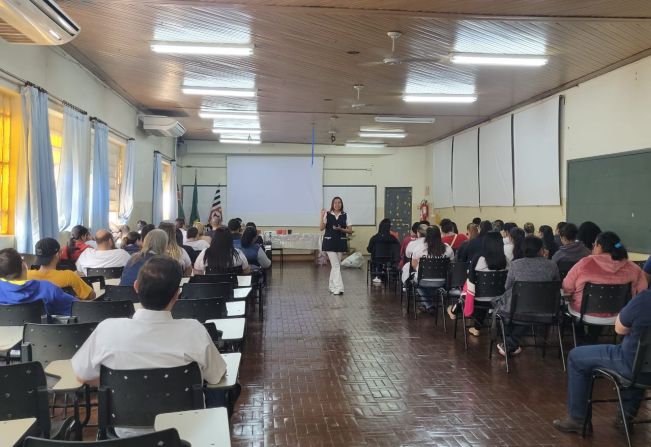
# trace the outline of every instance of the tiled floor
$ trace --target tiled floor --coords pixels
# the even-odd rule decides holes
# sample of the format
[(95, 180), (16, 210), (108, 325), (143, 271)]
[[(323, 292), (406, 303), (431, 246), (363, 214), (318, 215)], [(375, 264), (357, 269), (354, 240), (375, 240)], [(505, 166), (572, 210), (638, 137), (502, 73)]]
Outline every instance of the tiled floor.
[[(487, 335), (471, 340), (469, 351), (464, 351), (462, 338), (455, 340), (440, 327), (434, 328), (432, 316), (415, 321), (402, 316), (399, 298), (377, 287), (367, 288), (364, 271), (344, 271), (346, 294), (332, 297), (327, 290), (328, 269), (305, 263), (286, 263), (283, 272), (275, 267), (269, 292), (264, 323), (250, 319), (240, 378), (243, 388), (232, 422), (233, 446), (407, 446), (426, 445), (449, 446), (625, 446), (625, 439), (611, 427), (616, 408), (611, 404), (603, 404), (595, 409), (595, 435), (584, 441), (580, 437), (558, 433), (551, 426), (551, 420), (565, 413), (565, 377), (555, 350), (550, 350), (544, 360), (539, 350), (527, 349), (514, 361), (511, 373), (507, 377), (503, 361), (496, 356), (487, 360)], [(637, 427), (634, 441), (637, 446), (651, 445), (651, 428)], [(602, 386), (600, 395), (610, 393)]]

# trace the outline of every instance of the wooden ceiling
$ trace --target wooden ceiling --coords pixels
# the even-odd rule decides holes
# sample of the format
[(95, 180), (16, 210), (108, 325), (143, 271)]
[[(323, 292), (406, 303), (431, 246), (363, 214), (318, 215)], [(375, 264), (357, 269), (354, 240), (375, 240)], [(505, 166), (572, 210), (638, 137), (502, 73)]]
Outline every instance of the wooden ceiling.
[[(596, 0), (451, 0), (434, 2), (427, 0), (242, 0), (238, 1), (128, 0), (59, 0), (59, 5), (81, 25), (82, 33), (64, 49), (139, 107), (155, 113), (176, 116), (188, 130), (185, 139), (218, 139), (211, 131), (213, 121), (198, 118), (199, 108), (259, 111), (263, 142), (303, 143), (311, 141), (313, 123), (316, 128), (317, 143), (330, 143), (330, 130), (336, 131), (336, 144), (358, 139), (360, 127), (403, 128), (408, 134), (404, 140), (386, 140), (391, 146), (409, 146), (425, 144), (535, 98), (649, 54), (651, 45), (651, 3), (647, 0), (614, 1)], [(245, 57), (160, 55), (149, 50), (153, 40), (240, 43), (255, 44), (254, 56)], [(542, 68), (482, 67), (451, 65), (448, 55), (452, 52), (546, 54), (550, 62)], [(180, 86), (190, 84), (259, 89), (255, 99), (220, 98), (183, 95)], [(462, 105), (408, 104), (402, 101), (402, 93), (477, 93), (477, 103)], [(378, 125), (372, 121), (375, 115), (436, 116), (435, 124)], [(391, 43), (387, 31), (402, 31), (394, 56), (411, 62), (388, 66), (379, 61), (391, 55)], [(359, 102), (353, 86), (364, 84)]]

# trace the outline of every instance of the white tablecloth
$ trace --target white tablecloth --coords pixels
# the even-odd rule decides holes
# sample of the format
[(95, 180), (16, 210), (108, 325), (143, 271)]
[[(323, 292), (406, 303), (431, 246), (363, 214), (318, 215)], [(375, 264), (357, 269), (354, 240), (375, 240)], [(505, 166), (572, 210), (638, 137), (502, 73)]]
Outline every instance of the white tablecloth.
[(294, 233), (285, 235), (271, 234), (271, 240), (272, 248), (315, 250), (321, 250), (321, 233)]

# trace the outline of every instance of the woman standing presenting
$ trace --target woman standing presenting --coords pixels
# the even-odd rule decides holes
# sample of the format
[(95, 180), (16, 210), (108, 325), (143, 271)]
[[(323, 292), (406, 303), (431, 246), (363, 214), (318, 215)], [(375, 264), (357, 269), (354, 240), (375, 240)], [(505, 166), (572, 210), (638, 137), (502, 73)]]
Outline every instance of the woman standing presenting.
[(344, 289), (340, 268), (342, 253), (347, 252), (347, 235), (352, 233), (352, 228), (351, 223), (344, 211), (343, 200), (339, 197), (334, 197), (331, 203), (331, 207), (329, 213), (324, 209), (321, 210), (321, 217), (320, 230), (325, 230), (322, 247), (322, 251), (326, 252), (331, 265), (331, 270), (329, 280), (329, 288), (330, 292), (336, 295), (343, 295)]

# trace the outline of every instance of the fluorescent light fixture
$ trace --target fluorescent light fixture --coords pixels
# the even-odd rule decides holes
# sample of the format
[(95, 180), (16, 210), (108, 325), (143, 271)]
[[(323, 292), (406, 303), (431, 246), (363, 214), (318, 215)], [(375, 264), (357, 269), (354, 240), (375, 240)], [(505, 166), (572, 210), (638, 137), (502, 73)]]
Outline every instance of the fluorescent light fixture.
[(234, 97), (255, 97), (258, 91), (254, 89), (239, 89), (215, 87), (182, 86), (182, 91), (184, 94), (195, 95), (217, 96)]
[(213, 128), (212, 131), (216, 134), (230, 134), (259, 135), (262, 131), (259, 129), (247, 129), (227, 128)]
[(253, 55), (253, 45), (229, 44), (203, 43), (187, 42), (153, 42), (151, 45), (151, 50), (157, 53), (170, 54), (210, 55), (219, 55), (246, 56)]
[(549, 59), (543, 56), (529, 55), (489, 54), (467, 53), (455, 53), (451, 55), (451, 61), (456, 64), (479, 65), (513, 66), (537, 67), (546, 65)]
[(443, 94), (407, 94), (402, 97), (405, 102), (428, 103), (471, 103), (477, 100), (477, 95), (465, 95)]
[(221, 143), (232, 144), (252, 144), (257, 145), (262, 143), (259, 139), (228, 139), (220, 138), (219, 142)]
[(359, 136), (362, 138), (392, 138), (401, 139), (406, 137), (406, 133), (390, 132), (371, 132), (365, 131), (367, 132), (359, 132)]
[(218, 111), (200, 111), (198, 115), (203, 119), (226, 119), (249, 120), (257, 120), (259, 117), (257, 113), (253, 112), (240, 112)]
[(378, 123), (401, 123), (424, 124), (432, 124), (436, 121), (434, 117), (413, 117), (391, 116), (377, 116), (373, 119)]
[(367, 148), (383, 148), (387, 146), (387, 144), (383, 143), (358, 142), (346, 142), (345, 147)]
[(371, 132), (392, 133), (404, 133), (404, 129), (402, 128), (380, 128), (372, 126), (362, 126), (364, 127), (360, 127), (360, 132)]
[(61, 40), (61, 38), (60, 34), (55, 31), (51, 29), (48, 30), (48, 31), (50, 35), (54, 37), (55, 39), (60, 40)]

